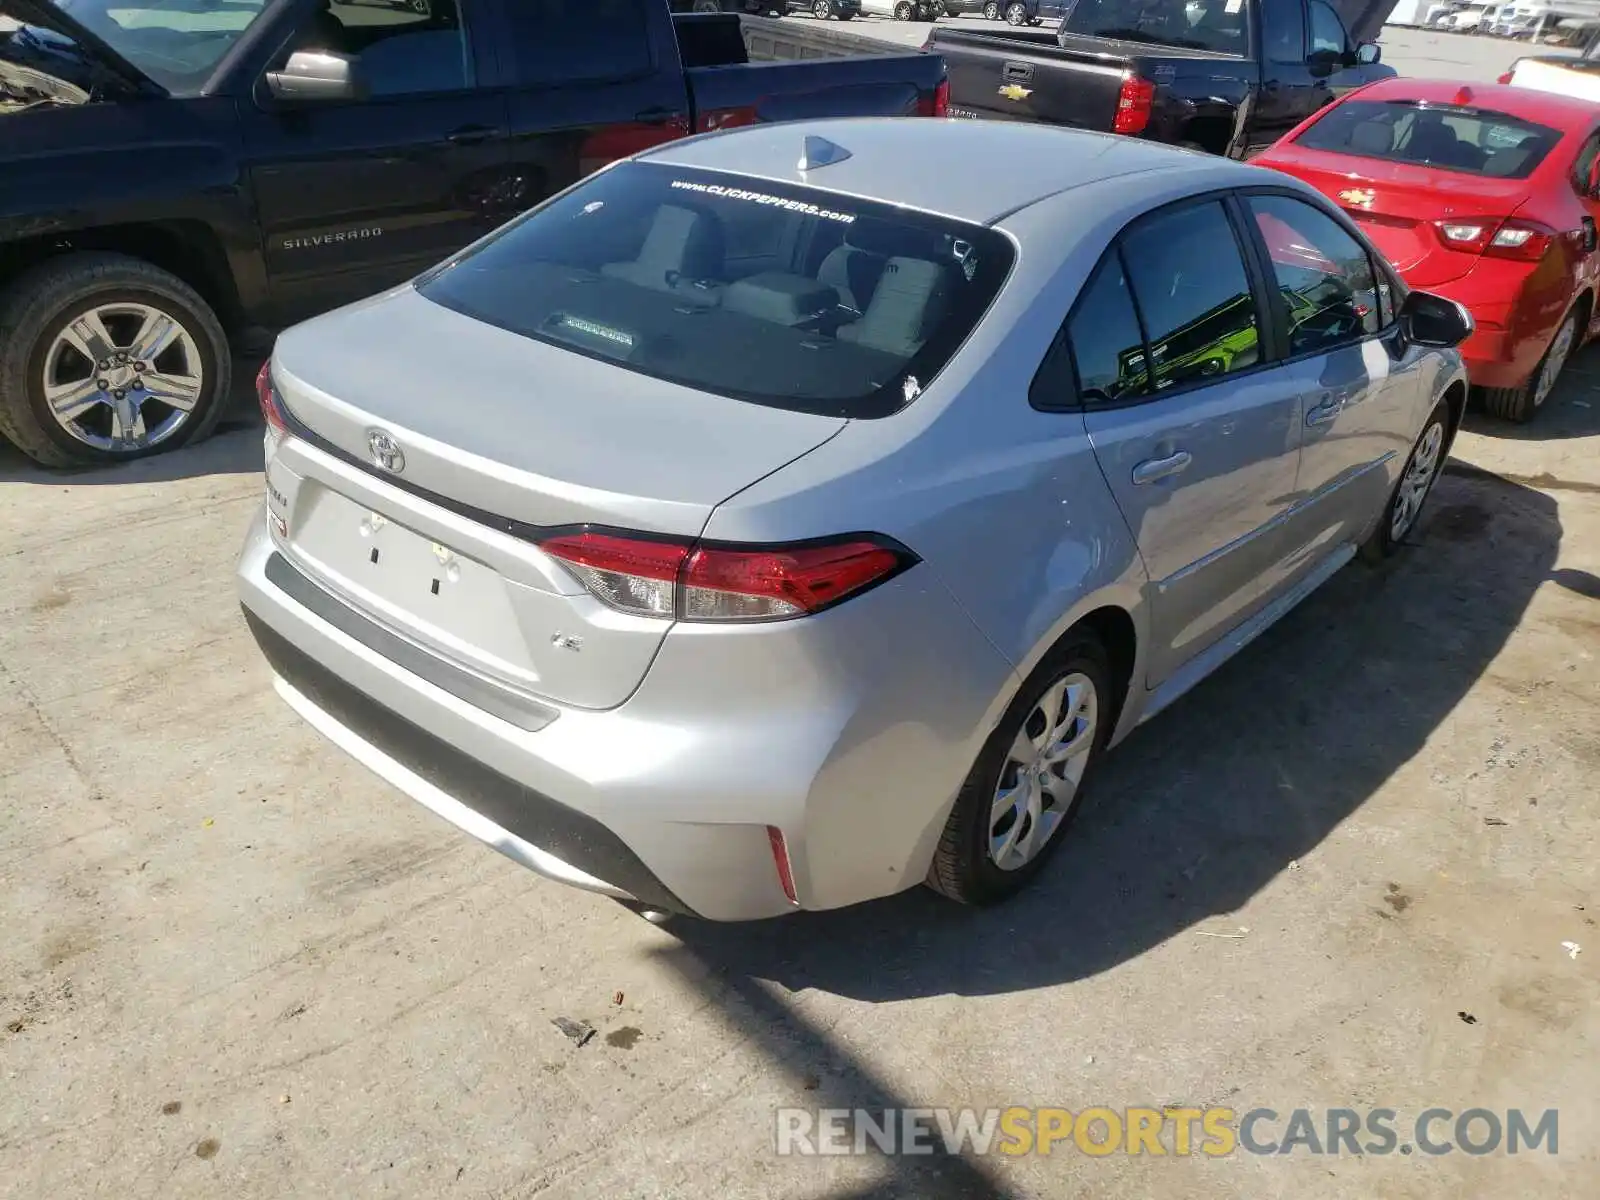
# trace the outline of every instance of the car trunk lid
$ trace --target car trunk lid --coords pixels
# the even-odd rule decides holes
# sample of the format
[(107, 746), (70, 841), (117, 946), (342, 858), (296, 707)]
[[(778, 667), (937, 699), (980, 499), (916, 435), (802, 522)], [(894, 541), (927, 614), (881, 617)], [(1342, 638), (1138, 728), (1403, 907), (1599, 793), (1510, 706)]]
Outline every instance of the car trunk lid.
[(1482, 218), (1499, 221), (1511, 216), (1527, 200), (1528, 181), (1433, 169), (1380, 159), (1283, 146), (1256, 162), (1287, 172), (1315, 186), (1348, 213), (1412, 287), (1427, 288), (1447, 283), (1468, 273), (1480, 259), (1478, 253), (1450, 248), (1439, 236), (1437, 222)]
[(766, 407), (666, 383), (496, 328), (434, 304), (408, 287), (298, 327), (282, 336), (274, 353), (273, 384), (290, 418), (291, 435), (268, 470), (281, 550), (303, 573), (373, 620), (440, 656), (518, 693), (581, 707), (606, 709), (624, 701), (642, 678), (671, 622), (667, 618), (633, 616), (608, 608), (537, 543), (551, 532), (598, 526), (686, 540), (698, 537), (716, 504), (827, 441), (846, 421)]

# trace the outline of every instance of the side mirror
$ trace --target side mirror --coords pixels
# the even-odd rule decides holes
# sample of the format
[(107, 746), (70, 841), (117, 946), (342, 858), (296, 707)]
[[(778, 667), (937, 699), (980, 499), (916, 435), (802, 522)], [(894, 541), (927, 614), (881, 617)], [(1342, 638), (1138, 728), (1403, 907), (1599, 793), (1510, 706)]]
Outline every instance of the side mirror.
[(1356, 52), (1356, 60), (1359, 65), (1373, 65), (1381, 62), (1381, 46), (1375, 42), (1365, 42), (1358, 45)]
[(1466, 308), (1458, 302), (1425, 292), (1411, 291), (1401, 305), (1399, 316), (1402, 330), (1409, 342), (1420, 346), (1446, 348), (1456, 347), (1471, 335), (1475, 327), (1474, 320)]
[(293, 52), (281, 71), (269, 72), (264, 76), (268, 90), (275, 100), (287, 103), (323, 103), (364, 99), (365, 90), (360, 81), (354, 57), (328, 51), (310, 50)]
[(1307, 66), (1309, 71), (1314, 77), (1321, 78), (1326, 77), (1345, 64), (1343, 56), (1339, 53), (1331, 50), (1318, 50), (1310, 54), (1307, 59)]

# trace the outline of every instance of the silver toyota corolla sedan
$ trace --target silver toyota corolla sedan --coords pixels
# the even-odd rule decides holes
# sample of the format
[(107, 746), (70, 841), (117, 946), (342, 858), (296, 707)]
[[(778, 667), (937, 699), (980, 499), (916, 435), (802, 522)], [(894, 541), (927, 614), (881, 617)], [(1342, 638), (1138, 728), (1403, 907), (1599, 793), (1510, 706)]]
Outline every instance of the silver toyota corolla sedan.
[(330, 740), (439, 815), (545, 876), (663, 911), (734, 920), (847, 905), (925, 882), (962, 901), (989, 902), (1021, 888), (1059, 846), (1099, 754), (1204, 677), (1359, 553), (1381, 558), (1409, 534), (1447, 453), (1467, 392), (1457, 345), (1471, 321), (1454, 303), (1407, 291), (1353, 225), (1312, 190), (1273, 172), (1129, 139), (1019, 124), (867, 119), (775, 125), (682, 141), (603, 170), (403, 287), (288, 330), (259, 382), (268, 423), (266, 497), (238, 564), (245, 613), (289, 705)]

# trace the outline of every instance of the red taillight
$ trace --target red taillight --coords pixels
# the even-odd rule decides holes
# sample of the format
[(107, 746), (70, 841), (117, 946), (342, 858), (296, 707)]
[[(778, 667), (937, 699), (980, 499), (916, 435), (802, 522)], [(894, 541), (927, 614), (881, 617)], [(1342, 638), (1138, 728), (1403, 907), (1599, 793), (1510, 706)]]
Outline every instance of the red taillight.
[(1118, 96), (1116, 112), (1113, 124), (1113, 133), (1132, 135), (1144, 131), (1150, 121), (1156, 89), (1155, 84), (1139, 77), (1130, 75), (1124, 78)]
[(1497, 218), (1456, 218), (1434, 221), (1433, 225), (1442, 244), (1451, 249), (1481, 255), (1536, 263), (1542, 259), (1556, 236), (1555, 231), (1535, 222), (1515, 219), (1503, 221)]
[(907, 553), (874, 540), (851, 538), (793, 546), (761, 547), (694, 546), (686, 543), (588, 531), (544, 539), (540, 547), (566, 564), (591, 593), (610, 606), (629, 613), (697, 621), (737, 621), (783, 619), (815, 613), (894, 575), (914, 561)]
[(798, 898), (785, 839), (781, 830), (773, 826), (767, 826), (769, 842), (780, 884), (790, 904), (798, 905)]
[(1514, 71), (1508, 71), (1497, 76), (1496, 83), (1503, 85), (1510, 85), (1513, 81)]
[(941, 80), (930, 97), (918, 97), (918, 116), (941, 118), (947, 117), (949, 109), (950, 86), (948, 78)]
[(270, 360), (263, 364), (256, 378), (256, 392), (260, 409), (269, 432), (278, 437), (284, 436), (287, 432), (285, 417), (278, 399), (272, 385), (270, 371)]

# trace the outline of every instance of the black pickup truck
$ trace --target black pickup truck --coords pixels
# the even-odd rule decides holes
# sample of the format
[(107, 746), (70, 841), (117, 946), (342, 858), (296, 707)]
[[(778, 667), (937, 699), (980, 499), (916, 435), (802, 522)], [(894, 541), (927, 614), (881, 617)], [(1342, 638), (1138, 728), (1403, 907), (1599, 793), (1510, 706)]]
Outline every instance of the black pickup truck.
[(1358, 43), (1329, 0), (1078, 0), (1067, 9), (1056, 31), (970, 31), (936, 27), (923, 48), (944, 56), (949, 71), (951, 116), (1047, 122), (1137, 136), (1242, 158), (1263, 148), (1343, 92), (1396, 73), (1381, 63), (1377, 43)]
[(747, 61), (786, 56), (784, 36), (747, 34), (741, 15), (677, 15), (661, 0), (0, 0), (0, 433), (37, 461), (53, 465), (121, 460), (192, 442), (212, 429), (229, 390), (231, 354), (263, 350), (280, 327), (397, 284), (610, 161), (666, 140), (749, 123), (821, 116), (941, 114), (945, 97), (943, 62), (921, 53), (826, 58), (819, 43), (793, 49), (808, 61)]

